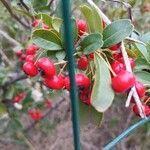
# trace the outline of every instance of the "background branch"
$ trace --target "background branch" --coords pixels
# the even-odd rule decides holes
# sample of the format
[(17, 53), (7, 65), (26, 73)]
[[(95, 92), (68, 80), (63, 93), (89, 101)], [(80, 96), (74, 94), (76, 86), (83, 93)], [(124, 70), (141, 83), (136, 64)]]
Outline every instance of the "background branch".
[(23, 26), (26, 28), (30, 29), (30, 26), (26, 25), (25, 23), (21, 21), (19, 17), (15, 14), (13, 12), (10, 5), (4, 0), (0, 0), (5, 7), (13, 18), (17, 21)]

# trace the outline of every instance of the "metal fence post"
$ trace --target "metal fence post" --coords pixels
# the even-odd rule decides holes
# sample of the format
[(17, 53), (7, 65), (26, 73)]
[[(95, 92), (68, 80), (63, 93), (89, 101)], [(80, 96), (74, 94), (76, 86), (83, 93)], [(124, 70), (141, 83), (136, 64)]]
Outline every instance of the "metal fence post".
[(67, 57), (68, 61), (68, 65), (70, 81), (71, 85), (70, 96), (71, 100), (72, 114), (72, 122), (73, 128), (74, 140), (74, 144), (75, 150), (80, 150), (80, 135), (79, 118), (79, 109), (77, 95), (77, 91), (75, 79), (75, 68), (73, 52), (74, 47), (73, 45), (73, 41), (71, 29), (71, 20), (70, 22), (71, 17), (70, 4), (70, 0), (62, 0), (62, 7), (64, 23), (65, 35), (65, 41)]

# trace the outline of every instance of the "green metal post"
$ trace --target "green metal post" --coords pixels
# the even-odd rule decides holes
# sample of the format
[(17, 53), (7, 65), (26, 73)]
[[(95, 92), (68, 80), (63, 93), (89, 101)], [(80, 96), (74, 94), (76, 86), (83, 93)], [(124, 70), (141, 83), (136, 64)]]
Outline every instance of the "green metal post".
[(150, 117), (149, 117), (145, 119), (143, 119), (141, 120), (130, 127), (117, 137), (111, 142), (104, 147), (103, 150), (112, 150), (114, 146), (116, 146), (119, 142), (130, 134), (136, 129), (142, 126), (146, 123), (150, 121)]
[(70, 95), (71, 100), (72, 114), (73, 133), (74, 135), (74, 144), (75, 150), (80, 150), (80, 135), (79, 118), (79, 108), (77, 96), (77, 91), (75, 79), (75, 68), (73, 52), (74, 47), (73, 45), (73, 41), (71, 29), (71, 17), (70, 4), (70, 0), (62, 0), (63, 16), (64, 21), (65, 35), (66, 53), (67, 53), (68, 63), (69, 74), (71, 86)]

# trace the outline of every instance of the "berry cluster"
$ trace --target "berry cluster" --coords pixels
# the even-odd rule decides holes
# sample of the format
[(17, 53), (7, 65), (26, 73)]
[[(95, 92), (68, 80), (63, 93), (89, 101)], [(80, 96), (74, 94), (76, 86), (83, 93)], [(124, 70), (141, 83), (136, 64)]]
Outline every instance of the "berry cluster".
[[(21, 51), (16, 52), (16, 55), (22, 58), (24, 58), (25, 62), (23, 65), (23, 69), (26, 74), (31, 77), (34, 77), (39, 74), (42, 78), (44, 85), (53, 90), (58, 90), (65, 89), (69, 91), (70, 89), (70, 81), (69, 76), (64, 75), (62, 70), (57, 74), (58, 69), (57, 71), (55, 64), (47, 57), (42, 57), (35, 61), (34, 59), (35, 55), (35, 54), (39, 48), (35, 44), (31, 45), (27, 48), (26, 53), (22, 53)], [(117, 93), (123, 93), (127, 92), (134, 86), (135, 86), (140, 99), (144, 99), (146, 91), (146, 89), (144, 85), (143, 84), (136, 80), (136, 78), (134, 74), (127, 71), (124, 62), (124, 60), (120, 51), (121, 43), (119, 43), (114, 45), (109, 48), (109, 51), (112, 55), (113, 62), (110, 64), (112, 75), (112, 86), (113, 90)], [(93, 53), (86, 55), (82, 55), (82, 54), (78, 57), (77, 58), (77, 67), (79, 71), (84, 71), (84, 73), (77, 73), (75, 74), (75, 78), (78, 89), (79, 97), (81, 101), (87, 105), (91, 105), (91, 97), (92, 85), (93, 87), (91, 80), (92, 77), (89, 78), (86, 74), (88, 73), (90, 61), (94, 61), (94, 53)], [(83, 20), (77, 20), (76, 22), (78, 30), (78, 38), (79, 40), (80, 36), (85, 36), (85, 34), (87, 30), (87, 25), (85, 21)], [(29, 113), (31, 117), (35, 120), (40, 120), (38, 119), (42, 116), (38, 111), (34, 110)], [(143, 107), (147, 116), (150, 115), (150, 107), (147, 105), (147, 100), (145, 104), (145, 102), (143, 102)], [(134, 103), (133, 109), (134, 113), (139, 115), (139, 113), (137, 107), (134, 101), (134, 98), (132, 98), (131, 102)], [(41, 21), (37, 19), (33, 21), (32, 26), (35, 27), (39, 26), (40, 22)], [(135, 64), (135, 60), (131, 58), (129, 58), (130, 64), (132, 69), (134, 69)], [(43, 23), (42, 22), (43, 29), (50, 29), (44, 26), (46, 26), (47, 25)], [(103, 28), (105, 28), (106, 24), (103, 20)], [(62, 66), (61, 65), (57, 68), (61, 68)], [(93, 70), (95, 69), (94, 67)]]

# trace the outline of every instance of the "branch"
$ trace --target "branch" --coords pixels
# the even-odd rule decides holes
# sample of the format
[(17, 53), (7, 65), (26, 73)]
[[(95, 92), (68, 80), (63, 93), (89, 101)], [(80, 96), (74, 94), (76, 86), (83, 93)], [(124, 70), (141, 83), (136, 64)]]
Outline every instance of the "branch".
[(29, 11), (29, 9), (27, 5), (25, 4), (23, 0), (20, 0), (21, 5), (28, 11)]
[(0, 34), (13, 44), (17, 46), (20, 46), (20, 43), (19, 42), (15, 40), (11, 37), (5, 32), (0, 29)]
[(13, 12), (10, 5), (4, 0), (0, 0), (8, 11), (13, 18), (26, 28), (30, 29), (30, 26), (27, 25), (19, 19), (19, 17), (15, 14)]
[[(134, 85), (131, 89), (133, 92), (133, 96), (134, 98), (139, 111), (139, 113), (141, 117), (142, 118), (146, 118), (146, 116), (143, 109), (142, 104), (137, 93), (135, 86)], [(132, 72), (131, 66), (129, 60), (127, 53), (125, 49), (124, 43), (122, 42), (121, 46), (121, 50), (125, 65), (127, 71)], [(106, 24), (110, 24), (111, 22), (109, 19), (99, 8), (92, 0), (87, 0), (89, 4), (93, 6), (99, 13), (99, 14), (105, 22)]]
[(6, 87), (8, 86), (15, 83), (15, 82), (26, 79), (29, 77), (26, 75), (21, 75), (19, 76), (18, 76), (5, 83), (4, 85), (0, 86), (0, 88), (4, 89), (8, 88)]
[(66, 99), (63, 97), (62, 100), (61, 100), (57, 103), (56, 104), (56, 105), (51, 108), (48, 112), (44, 114), (40, 120), (38, 121), (33, 122), (33, 123), (23, 130), (23, 132), (26, 132), (33, 128), (37, 123), (44, 119), (51, 113), (59, 107)]

